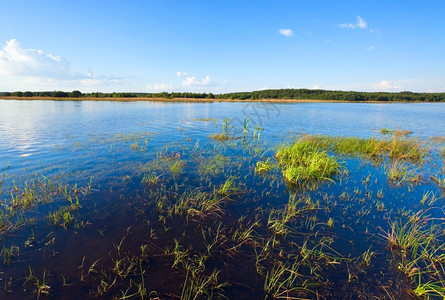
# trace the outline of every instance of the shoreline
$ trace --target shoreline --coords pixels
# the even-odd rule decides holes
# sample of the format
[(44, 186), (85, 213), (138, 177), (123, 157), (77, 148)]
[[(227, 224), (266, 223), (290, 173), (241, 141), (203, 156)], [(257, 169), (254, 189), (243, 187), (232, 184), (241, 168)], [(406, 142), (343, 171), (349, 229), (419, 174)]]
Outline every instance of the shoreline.
[(191, 98), (174, 98), (170, 99), (164, 98), (132, 97), (131, 98), (109, 97), (100, 98), (92, 97), (71, 98), (69, 97), (27, 97), (5, 96), (0, 96), (0, 100), (34, 101), (91, 101), (126, 102), (141, 102), (145, 101), (173, 103), (175, 102), (196, 103), (230, 102), (262, 102), (285, 103), (383, 103), (444, 103), (440, 101), (368, 101), (334, 100), (304, 99), (247, 99), (243, 100), (239, 99), (223, 99)]

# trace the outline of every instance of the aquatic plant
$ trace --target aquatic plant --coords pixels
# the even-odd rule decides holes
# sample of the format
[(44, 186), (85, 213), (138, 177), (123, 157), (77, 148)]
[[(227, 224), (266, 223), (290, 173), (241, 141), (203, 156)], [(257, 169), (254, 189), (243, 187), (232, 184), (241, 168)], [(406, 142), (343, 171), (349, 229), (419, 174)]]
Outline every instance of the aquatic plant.
[(48, 296), (51, 288), (46, 282), (46, 268), (43, 272), (43, 276), (41, 281), (35, 276), (34, 276), (31, 268), (29, 265), (29, 275), (25, 277), (25, 281), (24, 285), (25, 289), (26, 290), (31, 287), (33, 288), (34, 293), (38, 294), (37, 295), (37, 299), (38, 299), (43, 296)]
[(168, 208), (168, 214), (171, 216), (176, 215), (186, 217), (186, 219), (199, 220), (205, 219), (211, 217), (221, 217), (224, 213), (223, 206), (227, 200), (222, 197), (220, 197), (216, 194), (203, 192), (198, 189), (186, 191), (181, 194), (174, 205)]
[(445, 289), (444, 282), (440, 281), (436, 282), (432, 282), (430, 281), (426, 283), (422, 283), (420, 277), (420, 273), (419, 275), (419, 281), (417, 286), (413, 291), (417, 297), (422, 297), (428, 299), (432, 296), (434, 300), (437, 296), (444, 298), (445, 298)]
[(277, 159), (280, 165), (283, 169), (283, 174), (286, 180), (292, 182), (296, 183), (300, 181), (311, 180), (315, 181), (324, 180), (334, 181), (332, 179), (333, 175), (338, 174), (342, 169), (342, 165), (333, 157), (328, 155), (326, 151), (320, 150), (316, 145), (303, 138), (289, 146), (281, 146), (278, 150), (276, 154)]
[(235, 193), (239, 191), (239, 188), (237, 188), (234, 181), (236, 178), (232, 176), (227, 179), (217, 192), (219, 194), (223, 196), (227, 196), (231, 194)]
[(408, 136), (408, 135), (412, 134), (412, 131), (407, 130), (403, 130), (397, 129), (397, 128), (393, 130), (386, 128), (382, 128), (380, 131), (381, 134), (386, 135), (404, 136)]
[(216, 133), (209, 136), (209, 138), (220, 141), (225, 141), (230, 139), (229, 135), (229, 131), (232, 127), (231, 123), (230, 125), (231, 119), (229, 118), (224, 118), (223, 121), (222, 126), (222, 130), (220, 133)]
[(158, 183), (160, 179), (161, 175), (157, 175), (155, 172), (151, 172), (153, 173), (147, 174), (143, 177), (142, 182), (146, 183), (147, 184), (158, 184)]
[(405, 159), (415, 161), (420, 161), (425, 158), (428, 152), (428, 149), (425, 142), (416, 138), (409, 138), (396, 135), (392, 136), (388, 139), (365, 138), (315, 135), (315, 136), (306, 135), (302, 137), (314, 146), (334, 152), (343, 155), (358, 156), (362, 156), (367, 158), (382, 159), (387, 156), (393, 159)]
[(248, 127), (249, 122), (250, 124), (250, 118), (246, 115), (244, 115), (243, 124), (243, 138), (245, 138), (247, 133), (248, 133), (247, 129)]
[(431, 178), (436, 185), (438, 185), (438, 187), (442, 189), (444, 194), (445, 194), (445, 166), (443, 166), (440, 172), (437, 174), (431, 177)]
[(216, 175), (220, 174), (223, 170), (226, 165), (230, 162), (230, 158), (221, 154), (217, 154), (209, 157), (200, 157), (198, 163), (198, 172), (201, 176)]
[(0, 253), (0, 254), (3, 258), (3, 264), (5, 265), (9, 265), (11, 261), (11, 259), (18, 257), (20, 253), (20, 249), (19, 246), (16, 246), (12, 245), (9, 247), (3, 246), (3, 248)]
[(303, 299), (303, 297), (312, 292), (309, 287), (316, 285), (307, 280), (299, 273), (300, 263), (296, 261), (290, 264), (274, 264), (271, 269), (267, 272), (264, 283), (265, 299)]
[(426, 203), (429, 206), (433, 205), (437, 200), (437, 197), (435, 193), (431, 191), (426, 191), (428, 192), (424, 192), (424, 193), (421, 200), (420, 199), (420, 203), (422, 207), (422, 210)]
[(215, 270), (208, 276), (201, 274), (197, 274), (194, 272), (187, 269), (186, 277), (185, 278), (181, 295), (180, 299), (183, 300), (208, 299), (211, 299), (216, 296), (222, 297), (222, 288), (227, 284), (218, 282), (218, 277), (219, 271)]
[(427, 296), (438, 295), (443, 297), (445, 289), (444, 272), (442, 265), (445, 261), (444, 252), (444, 246), (442, 238), (443, 234), (443, 228), (433, 222), (438, 221), (442, 222), (444, 218), (433, 218), (425, 214), (432, 209), (427, 209), (410, 216), (407, 222), (396, 221), (391, 224), (391, 230), (383, 235), (389, 247), (397, 259), (397, 268), (409, 278), (413, 279), (416, 275), (418, 279), (417, 287), (413, 290), (416, 295), (421, 296)]
[(197, 121), (208, 122), (213, 122), (216, 120), (213, 118), (194, 118), (193, 121)]
[(274, 164), (274, 163), (270, 161), (270, 158), (268, 158), (264, 161), (258, 161), (256, 164), (255, 172), (261, 174), (266, 173), (273, 169), (275, 165)]
[(385, 166), (385, 171), (386, 169), (388, 179), (393, 183), (400, 185), (404, 183), (416, 183), (420, 182), (421, 178), (418, 169), (405, 163), (400, 160), (396, 160)]
[(374, 251), (371, 251), (371, 247), (361, 255), (361, 259), (364, 266), (369, 267), (371, 262), (372, 257), (376, 254), (375, 253)]
[(50, 223), (54, 226), (61, 226), (65, 229), (73, 222), (74, 218), (71, 214), (70, 211), (72, 211), (72, 206), (64, 206), (62, 207), (61, 207), (57, 210), (48, 214), (48, 219)]
[(175, 160), (174, 163), (169, 166), (169, 169), (172, 174), (178, 174), (182, 172), (183, 172), (184, 167), (186, 166), (185, 162), (182, 161), (178, 159), (179, 160)]

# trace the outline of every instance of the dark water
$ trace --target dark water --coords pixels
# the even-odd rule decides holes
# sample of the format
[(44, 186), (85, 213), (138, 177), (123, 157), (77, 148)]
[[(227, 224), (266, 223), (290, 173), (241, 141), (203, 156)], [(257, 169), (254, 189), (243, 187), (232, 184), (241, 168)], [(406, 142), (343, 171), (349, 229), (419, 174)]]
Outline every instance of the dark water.
[[(340, 157), (349, 173), (314, 188), (294, 188), (287, 185), (278, 169), (265, 176), (255, 174), (255, 162), (269, 158), (273, 161), (277, 146), (304, 133), (361, 137), (379, 136), (382, 128), (411, 130), (414, 137), (424, 140), (445, 136), (445, 104), (251, 103), (211, 103), (7, 101), (0, 99), (0, 157), (2, 214), (0, 220), (2, 227), (0, 243), (4, 265), (0, 265), (1, 298), (18, 299), (39, 297), (77, 299), (86, 296), (104, 298), (132, 298), (188, 299), (200, 293), (196, 286), (202, 285), (205, 292), (197, 298), (218, 298), (220, 294), (232, 299), (296, 297), (336, 299), (413, 298), (417, 282), (399, 270), (396, 255), (388, 249), (384, 236), (389, 231), (392, 222), (425, 210), (429, 216), (442, 218), (442, 188), (429, 179), (441, 172), (440, 144), (434, 144), (428, 161), (418, 167), (423, 179), (420, 183), (395, 185), (388, 182), (385, 169), (389, 161), (379, 163), (355, 158)], [(289, 197), (299, 199), (300, 214), (287, 224), (288, 236), (270, 240), (275, 211), (283, 211), (288, 205)], [(217, 196), (222, 206), (201, 216), (193, 211), (197, 204), (189, 205), (186, 212), (174, 211), (175, 205), (185, 199), (199, 198), (198, 193)], [(26, 195), (35, 190), (34, 202), (30, 206), (10, 208), (14, 197)], [(229, 127), (230, 140), (221, 142), (210, 139), (209, 135), (221, 132), (225, 118), (230, 118)], [(215, 192), (231, 177), (236, 187), (226, 196)], [(69, 218), (65, 225), (51, 223), (50, 214), (64, 208), (60, 218)], [(287, 268), (275, 285), (265, 286), (281, 265)], [(437, 196), (431, 205), (421, 205), (420, 200), (428, 191)], [(374, 252), (370, 266), (364, 267), (361, 256), (369, 249)], [(284, 280), (297, 273), (301, 275), (292, 284)], [(243, 138), (243, 120), (249, 118), (248, 130)], [(253, 231), (242, 239), (239, 235), (251, 226)], [(422, 275), (425, 282), (438, 279)], [(42, 287), (43, 276), (50, 289)], [(300, 269), (289, 272), (292, 264)], [(331, 217), (335, 226), (326, 225)], [(415, 265), (426, 267), (419, 259)]]

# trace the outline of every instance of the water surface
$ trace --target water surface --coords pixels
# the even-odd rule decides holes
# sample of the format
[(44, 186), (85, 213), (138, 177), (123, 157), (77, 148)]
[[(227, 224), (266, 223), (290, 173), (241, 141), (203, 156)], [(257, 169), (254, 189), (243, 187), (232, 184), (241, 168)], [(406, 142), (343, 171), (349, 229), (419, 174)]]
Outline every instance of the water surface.
[[(187, 298), (184, 291), (194, 294), (199, 283), (207, 283), (201, 288), (217, 298), (219, 294), (232, 298), (275, 298), (287, 293), (295, 297), (342, 299), (387, 298), (388, 292), (396, 298), (412, 298), (416, 283), (400, 270), (384, 236), (395, 222), (404, 222), (415, 214), (443, 217), (442, 189), (430, 178), (441, 175), (443, 162), (440, 152), (444, 145), (430, 139), (445, 136), (445, 103), (386, 104), (364, 103), (219, 103), (119, 102), (95, 101), (26, 101), (0, 100), (0, 196), (3, 204), (0, 217), (2, 232), (0, 240), (4, 262), (0, 269), (0, 278), (6, 285), (1, 298), (46, 297), (45, 289), (40, 288), (44, 276), (49, 289), (49, 297), (77, 299), (86, 295), (106, 299), (113, 298), (158, 296), (162, 299)], [(422, 163), (404, 162), (421, 174), (419, 182), (398, 184), (387, 179), (388, 168), (393, 162), (388, 159), (379, 162), (342, 156), (338, 157), (348, 172), (310, 188), (290, 186), (282, 177), (280, 166), (264, 176), (255, 173), (256, 162), (268, 159), (274, 161), (278, 145), (291, 142), (303, 134), (386, 138), (379, 133), (382, 128), (412, 130), (412, 136), (432, 144), (428, 159)], [(273, 224), (283, 216), (293, 198), (301, 212), (287, 222), (284, 236)], [(213, 140), (210, 135), (224, 131), (224, 122), (231, 139), (224, 141)], [(205, 212), (199, 201), (211, 198), (219, 204)], [(29, 194), (34, 201), (31, 205), (13, 204), (15, 199), (24, 199)], [(364, 266), (363, 255), (368, 250), (374, 252), (370, 265)], [(285, 270), (274, 285), (269, 278), (283, 266)], [(291, 283), (284, 281), (292, 274), (293, 265), (301, 276)], [(427, 262), (416, 262), (417, 267), (428, 268)], [(228, 193), (220, 190), (225, 183), (230, 185)], [(57, 225), (52, 213), (60, 213)], [(422, 273), (424, 283), (432, 279)], [(243, 132), (243, 123), (248, 120), (247, 130)], [(425, 194), (429, 195), (425, 203), (420, 203)], [(334, 225), (328, 226), (330, 218)]]

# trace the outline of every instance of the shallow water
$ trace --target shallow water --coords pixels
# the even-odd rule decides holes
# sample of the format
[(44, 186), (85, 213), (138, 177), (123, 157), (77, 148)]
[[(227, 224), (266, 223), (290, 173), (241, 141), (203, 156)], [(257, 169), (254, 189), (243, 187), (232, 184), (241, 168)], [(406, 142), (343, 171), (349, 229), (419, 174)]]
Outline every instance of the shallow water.
[[(304, 133), (361, 137), (379, 136), (382, 128), (412, 130), (414, 138), (445, 137), (445, 104), (429, 103), (402, 104), (296, 103), (206, 103), (26, 101), (0, 100), (0, 169), (2, 173), (0, 188), (2, 203), (11, 206), (11, 198), (34, 189), (39, 200), (28, 207), (2, 211), (3, 227), (0, 241), (4, 263), (0, 269), (0, 280), (6, 284), (0, 298), (47, 297), (41, 286), (43, 274), (50, 289), (48, 297), (77, 299), (86, 295), (105, 299), (133, 294), (137, 298), (157, 295), (162, 299), (187, 298), (183, 291), (194, 293), (193, 286), (203, 278), (209, 279), (213, 270), (218, 270), (218, 283), (227, 283), (219, 288), (215, 281), (205, 287), (217, 297), (218, 293), (234, 298), (282, 296), (277, 284), (270, 290), (264, 289), (266, 277), (279, 267), (299, 260), (301, 278), (286, 289), (294, 296), (335, 298), (368, 299), (372, 297), (411, 297), (416, 284), (397, 270), (393, 252), (388, 250), (383, 236), (390, 231), (391, 222), (426, 209), (429, 216), (442, 217), (442, 189), (429, 179), (441, 170), (442, 162), (439, 152), (431, 151), (429, 160), (418, 167), (423, 179), (417, 184), (395, 184), (388, 181), (385, 168), (391, 163), (387, 160), (380, 163), (348, 157), (339, 157), (348, 172), (313, 188), (291, 187), (283, 180), (279, 168), (264, 177), (254, 173), (257, 160), (273, 159), (277, 146)], [(288, 206), (289, 197), (296, 197), (303, 212), (288, 223), (290, 234), (278, 241), (264, 257), (259, 254), (272, 236), (271, 217)], [(221, 200), (221, 207), (202, 216), (193, 211), (195, 203), (185, 212), (173, 211), (183, 196), (198, 193)], [(71, 219), (64, 225), (51, 223), (49, 214), (65, 207)], [(224, 118), (230, 118), (229, 141), (210, 140), (209, 135), (221, 132)], [(358, 259), (368, 248), (375, 252), (370, 267), (363, 267)], [(232, 177), (235, 189), (226, 196), (215, 192)], [(433, 192), (438, 198), (430, 205), (421, 205), (420, 201), (426, 192)], [(315, 250), (308, 265), (303, 258), (306, 246), (313, 250), (322, 247), (326, 257)], [(252, 235), (242, 241), (237, 233), (256, 223)], [(251, 121), (243, 138), (243, 121), (246, 116)], [(181, 252), (187, 252), (182, 262), (175, 265), (175, 260)], [(29, 267), (40, 281), (29, 279)], [(203, 270), (194, 257), (200, 257), (206, 266)], [(326, 226), (329, 218), (334, 219), (334, 226)], [(213, 248), (208, 248), (211, 240), (218, 241)], [(146, 246), (148, 255), (141, 253), (141, 246)], [(143, 281), (146, 294), (142, 295), (140, 285)], [(191, 282), (189, 271), (196, 275)], [(11, 248), (13, 255), (6, 255)]]

